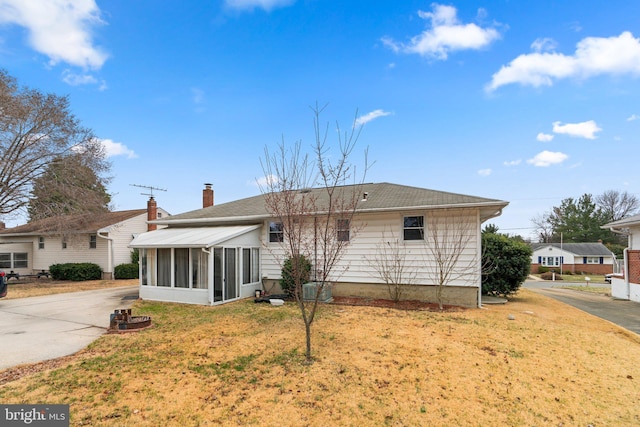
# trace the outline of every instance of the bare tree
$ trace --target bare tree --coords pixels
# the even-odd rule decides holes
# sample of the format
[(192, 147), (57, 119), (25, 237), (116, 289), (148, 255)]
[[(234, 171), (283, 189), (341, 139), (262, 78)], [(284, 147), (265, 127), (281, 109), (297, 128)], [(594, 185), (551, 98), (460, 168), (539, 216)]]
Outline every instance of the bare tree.
[(417, 275), (417, 271), (415, 267), (409, 268), (407, 257), (408, 252), (405, 242), (398, 238), (391, 238), (387, 239), (384, 232), (383, 232), (381, 241), (376, 245), (376, 251), (364, 259), (371, 269), (372, 275), (381, 280), (387, 285), (388, 291), (390, 296), (393, 301), (397, 302), (401, 300), (405, 289), (416, 282)]
[(425, 226), (425, 236), (424, 243), (426, 255), (424, 262), (430, 279), (436, 286), (436, 298), (441, 311), (443, 308), (443, 292), (445, 287), (456, 281), (467, 281), (479, 274), (477, 249), (471, 245), (476, 239), (476, 217), (466, 211), (445, 209), (434, 212), (426, 217)]
[[(312, 110), (314, 114), (314, 129), (313, 162), (301, 150), (301, 143), (297, 142), (291, 149), (287, 149), (283, 140), (276, 152), (272, 154), (266, 147), (262, 164), (264, 175), (269, 178), (261, 190), (265, 195), (266, 209), (277, 222), (273, 226), (281, 232), (280, 247), (282, 252), (278, 258), (281, 266), (285, 259), (291, 259), (291, 275), (294, 281), (294, 296), (304, 321), (306, 336), (306, 360), (311, 363), (311, 329), (320, 296), (343, 271), (339, 271), (339, 262), (347, 246), (360, 229), (352, 221), (361, 195), (360, 186), (364, 179), (367, 167), (365, 154), (365, 166), (358, 180), (355, 166), (348, 161), (360, 134), (361, 126), (354, 125), (343, 134), (338, 124), (337, 131), (339, 146), (339, 155), (330, 159), (327, 141), (329, 126), (321, 127), (320, 116), (322, 109), (316, 105)], [(304, 299), (303, 288), (306, 273), (301, 262), (296, 262), (303, 256), (312, 262), (312, 279), (315, 283), (314, 299)]]
[(9, 75), (4, 70), (0, 70), (0, 159), (0, 215), (16, 214), (24, 209), (29, 201), (34, 179), (42, 175), (52, 163), (68, 156), (81, 156), (85, 165), (90, 166), (97, 174), (109, 170), (103, 147), (94, 137), (92, 131), (83, 127), (70, 111), (68, 97), (46, 94), (37, 90), (19, 87), (15, 79)]
[(548, 213), (543, 213), (531, 219), (531, 221), (534, 226), (536, 235), (538, 236), (538, 241), (541, 243), (551, 243), (554, 235), (554, 227), (551, 221), (550, 214)]
[(608, 190), (596, 197), (596, 203), (603, 213), (607, 221), (611, 222), (619, 220), (635, 214), (640, 207), (640, 200), (634, 195), (627, 192), (621, 192), (614, 190)]

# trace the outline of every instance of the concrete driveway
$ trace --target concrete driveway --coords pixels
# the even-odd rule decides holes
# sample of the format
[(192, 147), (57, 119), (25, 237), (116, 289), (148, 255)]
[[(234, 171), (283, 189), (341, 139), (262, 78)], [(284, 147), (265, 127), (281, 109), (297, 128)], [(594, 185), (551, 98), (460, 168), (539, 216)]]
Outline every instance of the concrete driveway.
[[(584, 286), (584, 283), (564, 283), (542, 282), (526, 281), (523, 287), (553, 298), (567, 304), (593, 315), (607, 320), (635, 333), (640, 334), (640, 303), (631, 301), (620, 300), (616, 300), (606, 296), (567, 289), (561, 289), (560, 286), (575, 285), (580, 285)], [(595, 285), (598, 286), (607, 286), (605, 285)]]
[(0, 299), (0, 370), (21, 364), (38, 362), (72, 354), (84, 348), (107, 331), (110, 321), (110, 315), (116, 309), (129, 308), (138, 295), (138, 286), (123, 287), (8, 300)]

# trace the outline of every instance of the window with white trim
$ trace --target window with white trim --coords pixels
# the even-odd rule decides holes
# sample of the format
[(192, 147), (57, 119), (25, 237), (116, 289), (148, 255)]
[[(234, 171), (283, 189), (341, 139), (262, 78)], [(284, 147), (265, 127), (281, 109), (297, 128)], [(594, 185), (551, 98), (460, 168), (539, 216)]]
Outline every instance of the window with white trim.
[(0, 268), (8, 269), (27, 268), (28, 266), (28, 253), (0, 253)]
[(541, 264), (542, 266), (553, 267), (560, 266), (561, 260), (562, 257), (556, 256), (543, 256), (541, 259)]
[(403, 220), (403, 238), (405, 241), (410, 240), (424, 240), (424, 216), (405, 216)]
[(586, 264), (600, 264), (600, 257), (586, 257)]
[(350, 239), (350, 219), (336, 219), (336, 230), (337, 240), (343, 242), (348, 242)]
[(89, 238), (89, 248), (92, 249), (96, 249), (97, 247), (97, 236), (95, 235), (90, 235)]
[(41, 236), (38, 239), (38, 249), (45, 249), (45, 238)]
[(278, 222), (269, 222), (269, 242), (273, 243), (282, 242), (284, 241), (283, 223)]

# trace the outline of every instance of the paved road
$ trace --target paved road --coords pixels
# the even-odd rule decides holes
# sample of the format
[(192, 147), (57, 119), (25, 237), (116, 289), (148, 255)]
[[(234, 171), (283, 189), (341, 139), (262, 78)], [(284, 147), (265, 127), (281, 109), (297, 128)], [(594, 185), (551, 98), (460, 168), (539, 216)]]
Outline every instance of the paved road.
[(138, 294), (138, 286), (123, 287), (8, 300), (0, 299), (0, 370), (21, 364), (38, 362), (72, 354), (82, 349), (106, 332), (109, 326), (111, 313), (116, 309), (129, 308)]
[(606, 296), (571, 290), (558, 288), (558, 286), (572, 285), (570, 283), (554, 284), (550, 285), (549, 282), (538, 282), (526, 281), (523, 287), (531, 289), (534, 291), (553, 298), (591, 314), (607, 320), (633, 332), (640, 334), (640, 303), (631, 301), (616, 300)]

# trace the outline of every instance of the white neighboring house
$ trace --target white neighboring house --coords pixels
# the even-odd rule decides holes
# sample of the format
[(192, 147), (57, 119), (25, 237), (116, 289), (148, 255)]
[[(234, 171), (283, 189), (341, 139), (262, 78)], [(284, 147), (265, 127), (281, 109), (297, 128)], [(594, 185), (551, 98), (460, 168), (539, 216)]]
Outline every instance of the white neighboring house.
[(64, 238), (51, 231), (51, 221), (45, 220), (36, 221), (12, 228), (0, 230), (0, 268), (7, 273), (12, 271), (21, 275), (34, 274), (43, 270), (47, 271), (52, 264), (73, 263), (95, 263), (103, 269), (103, 279), (113, 279), (114, 267), (120, 264), (131, 262), (131, 249), (129, 245), (134, 236), (149, 230), (148, 221), (170, 216), (165, 210), (157, 208), (154, 200), (149, 200), (148, 209), (129, 210), (104, 213), (90, 218), (86, 216), (70, 216), (64, 220), (70, 225), (71, 230)]
[(628, 235), (628, 243), (627, 247), (624, 251), (622, 274), (613, 276), (611, 282), (612, 297), (620, 299), (630, 300), (640, 302), (640, 215), (636, 215), (631, 217), (603, 225), (601, 228), (608, 229), (615, 233)]
[(543, 267), (556, 270), (558, 272), (562, 269), (563, 272), (596, 274), (601, 275), (610, 274), (614, 272), (616, 261), (615, 255), (602, 242), (596, 243), (537, 243), (532, 245), (533, 252), (531, 260), (531, 272), (535, 273), (539, 272), (539, 268)]
[[(152, 222), (168, 228), (138, 235), (130, 245), (140, 249), (140, 298), (152, 300), (200, 304), (217, 304), (253, 296), (258, 289), (278, 293), (281, 265), (284, 256), (281, 245), (282, 229), (266, 210), (264, 194), (218, 205), (213, 205), (213, 195), (209, 205), (200, 209)], [(499, 215), (508, 203), (504, 201), (386, 183), (375, 183), (353, 187), (363, 194), (352, 221), (340, 234), (350, 241), (336, 269), (342, 275), (332, 278), (332, 296), (352, 296), (389, 298), (387, 286), (374, 275), (366, 259), (371, 257), (380, 243), (398, 239), (407, 249), (408, 264), (413, 266), (416, 278), (406, 287), (405, 298), (435, 301), (435, 285), (428, 270), (434, 263), (427, 250), (424, 236), (429, 234), (428, 225), (431, 218), (459, 218), (457, 224), (471, 224), (468, 243), (460, 260), (465, 270), (461, 277), (447, 286), (443, 296), (443, 303), (477, 308), (481, 303), (481, 223)], [(203, 202), (211, 190), (209, 184), (203, 193)], [(322, 194), (321, 189), (309, 189), (303, 193), (316, 192)], [(350, 236), (350, 230), (361, 230), (354, 235)]]

